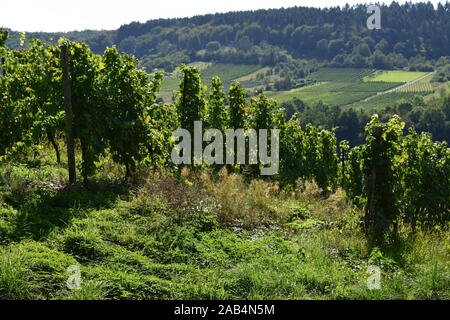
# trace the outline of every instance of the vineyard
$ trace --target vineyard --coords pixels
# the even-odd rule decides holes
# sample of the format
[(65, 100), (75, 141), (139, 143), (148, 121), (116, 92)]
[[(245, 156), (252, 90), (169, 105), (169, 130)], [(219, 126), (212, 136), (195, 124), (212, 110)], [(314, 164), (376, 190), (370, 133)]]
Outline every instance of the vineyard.
[[(412, 98), (416, 95), (421, 96), (427, 95), (435, 92), (436, 90), (431, 83), (432, 74), (427, 75), (426, 73), (422, 72), (390, 71), (378, 71), (373, 74), (364, 78), (362, 84), (370, 86), (372, 84), (380, 85), (378, 93), (383, 93), (369, 98), (363, 101), (365, 110), (378, 109), (391, 105), (398, 101)], [(346, 107), (361, 107), (361, 103), (356, 103), (354, 104), (350, 104)], [(394, 80), (399, 82), (388, 82)], [(405, 82), (409, 82), (411, 83), (403, 84)]]
[[(58, 45), (49, 45), (33, 39), (27, 49), (10, 50), (3, 45), (8, 34), (2, 33), (0, 44), (1, 67), (6, 73), (0, 77), (0, 128), (0, 299), (349, 299), (449, 299), (448, 230), (450, 219), (450, 150), (445, 142), (435, 142), (430, 134), (404, 130), (405, 124), (397, 115), (386, 120), (374, 115), (366, 125), (365, 143), (350, 149), (348, 141), (338, 141), (334, 132), (310, 125), (302, 126), (296, 117), (288, 119), (275, 100), (263, 94), (248, 99), (245, 87), (231, 80), (256, 72), (260, 66), (243, 66), (235, 70), (226, 65), (205, 66), (203, 81), (198, 67), (181, 65), (173, 103), (157, 101), (163, 81), (163, 73), (147, 74), (134, 56), (122, 54), (113, 46), (100, 55), (94, 54), (87, 45), (61, 39)], [(263, 180), (258, 174), (261, 165), (176, 165), (170, 161), (175, 142), (171, 132), (181, 127), (193, 134), (194, 121), (202, 120), (205, 129), (280, 129), (279, 172)], [(321, 83), (291, 91), (341, 105), (356, 102), (376, 92), (397, 86), (397, 82), (359, 82), (372, 70), (360, 69), (334, 70), (326, 69), (313, 76)], [(64, 288), (65, 271), (71, 265), (80, 265), (86, 286), (80, 291)], [(366, 287), (366, 268), (377, 264), (383, 269), (384, 289), (374, 292)], [(226, 74), (223, 80), (213, 75), (218, 72)], [(345, 82), (340, 88), (334, 82)]]
[[(265, 92), (269, 97), (280, 103), (291, 100), (295, 98), (299, 98), (303, 101), (310, 103), (321, 101), (328, 104), (333, 105), (347, 105), (347, 104), (359, 101), (369, 96), (373, 95), (373, 93), (367, 92), (354, 92), (332, 91), (323, 91), (324, 88), (320, 88), (322, 85), (319, 84), (317, 87), (313, 86), (296, 89), (280, 92)], [(325, 87), (327, 85), (323, 85)]]
[(362, 80), (364, 77), (373, 73), (373, 71), (368, 69), (360, 69), (344, 68), (340, 69), (334, 68), (324, 68), (310, 75), (311, 79), (318, 80), (314, 84), (300, 88), (290, 90), (281, 92), (264, 92), (269, 96), (279, 102), (289, 101), (294, 98), (299, 98), (308, 103), (320, 101), (330, 105), (347, 106), (365, 99), (376, 94), (399, 86), (401, 82), (363, 82)]
[(429, 82), (418, 82), (411, 85), (406, 86), (398, 90), (398, 92), (404, 92), (423, 93), (430, 93), (434, 92), (434, 90), (432, 86)]
[(430, 81), (432, 76), (428, 76), (414, 83), (407, 85), (403, 87), (398, 90), (399, 92), (403, 92), (424, 93), (431, 93), (435, 91)]
[[(377, 94), (400, 86), (405, 82), (413, 80), (427, 73), (404, 71), (378, 71), (370, 69), (348, 68), (322, 68), (305, 79), (315, 81), (314, 83), (303, 87), (278, 91), (264, 91), (265, 94), (280, 103), (294, 99), (299, 98), (308, 103), (312, 103), (320, 101), (331, 105), (348, 106), (367, 109), (382, 108), (388, 103), (395, 102), (397, 97), (400, 99), (412, 96), (406, 93), (415, 93), (421, 95), (429, 94), (435, 91), (428, 78), (423, 79), (415, 83), (403, 87), (397, 90), (400, 94), (390, 94), (386, 97), (374, 97), (375, 101), (369, 100), (369, 108), (363, 107), (357, 103)], [(210, 86), (212, 77), (219, 76), (224, 81), (224, 86), (227, 90), (233, 81), (237, 81), (250, 91), (257, 89), (261, 92), (263, 85), (262, 81), (257, 79), (258, 74), (262, 76), (271, 69), (250, 65), (193, 63), (189, 65), (200, 68), (202, 81)], [(173, 94), (178, 87), (180, 72), (176, 70), (170, 75), (165, 77), (160, 90), (157, 95), (167, 102), (172, 101)]]
[(363, 82), (361, 83), (355, 84), (347, 86), (342, 88), (341, 91), (348, 92), (382, 92), (396, 87), (400, 85), (402, 83), (394, 82)]
[(374, 71), (369, 69), (349, 68), (323, 68), (310, 76), (318, 81), (346, 82), (359, 82), (363, 78), (371, 75)]
[(378, 110), (388, 106), (390, 106), (400, 101), (404, 101), (413, 98), (418, 95), (421, 97), (422, 93), (408, 92), (400, 92), (394, 91), (396, 92), (392, 92), (379, 96), (377, 96), (372, 99), (368, 101), (363, 102), (363, 103), (359, 101), (349, 105), (345, 106), (345, 108), (358, 108), (366, 110)]
[[(337, 68), (323, 68), (309, 76), (318, 82), (305, 87), (279, 92), (264, 92), (279, 103), (295, 98), (299, 98), (308, 103), (320, 101), (330, 105), (336, 105), (345, 107), (360, 108), (366, 110), (379, 109), (402, 99), (415, 96), (413, 94), (422, 95), (426, 95), (437, 91), (430, 82), (431, 77), (426, 77), (416, 82), (409, 84), (403, 86), (404, 82), (412, 81), (427, 74), (423, 72), (399, 71), (378, 71), (367, 69)], [(379, 94), (390, 90), (396, 90), (392, 92), (378, 96)]]

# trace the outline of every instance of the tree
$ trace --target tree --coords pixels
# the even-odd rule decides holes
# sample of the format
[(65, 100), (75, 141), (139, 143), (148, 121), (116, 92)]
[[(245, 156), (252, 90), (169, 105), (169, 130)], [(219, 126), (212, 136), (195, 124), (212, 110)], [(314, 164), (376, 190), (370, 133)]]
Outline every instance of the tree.
[(205, 94), (207, 88), (202, 84), (199, 70), (194, 67), (188, 67), (184, 65), (180, 66), (181, 75), (180, 88), (177, 94), (177, 98), (176, 105), (180, 122), (181, 128), (187, 130), (193, 138), (191, 141), (191, 150), (194, 150), (192, 154), (192, 163), (196, 163), (196, 155), (200, 155), (195, 150), (195, 139), (194, 126), (196, 121), (203, 121), (207, 119), (208, 109), (207, 100)]
[(328, 56), (328, 46), (329, 44), (327, 39), (322, 39), (318, 41), (316, 45), (316, 49), (320, 57), (325, 58)]
[(250, 101), (249, 120), (249, 127), (250, 127), (256, 130), (263, 129), (269, 129), (276, 128), (280, 122), (284, 115), (278, 107), (276, 102), (272, 99), (268, 99), (266, 95), (262, 94), (257, 97), (253, 97)]
[[(160, 87), (162, 79), (162, 73), (157, 73), (152, 77), (143, 70), (137, 68), (138, 63), (137, 59), (130, 55), (121, 55), (115, 47), (106, 50), (102, 58), (102, 67), (99, 77), (99, 87), (102, 88), (101, 94), (103, 98), (100, 113), (105, 129), (102, 133), (103, 142), (108, 146), (114, 160), (119, 163), (124, 165), (126, 169), (126, 177), (130, 176), (138, 163), (144, 160), (151, 164), (161, 164), (164, 157), (166, 143), (169, 139), (170, 134), (168, 129), (173, 126), (170, 119), (164, 117), (158, 118), (164, 115), (158, 110), (165, 107), (155, 104), (156, 94)], [(167, 126), (162, 126), (162, 121), (167, 121)], [(154, 157), (161, 154), (162, 158)]]
[(339, 54), (342, 49), (343, 51), (344, 45), (345, 43), (343, 39), (336, 39), (330, 41), (328, 47), (328, 52), (330, 57), (334, 57), (338, 54)]
[(368, 44), (364, 43), (360, 44), (356, 47), (356, 53), (362, 56), (363, 57), (368, 57), (372, 55), (372, 53)]
[(209, 42), (206, 46), (206, 50), (209, 52), (215, 52), (219, 50), (221, 46), (220, 42), (216, 41), (213, 41)]
[(221, 132), (225, 132), (228, 124), (228, 111), (225, 105), (225, 95), (223, 92), (223, 84), (219, 77), (215, 76), (212, 79), (209, 97), (208, 96), (209, 110), (208, 119), (207, 123), (207, 127), (221, 130)]
[(229, 128), (236, 129), (243, 129), (247, 128), (248, 120), (248, 112), (246, 98), (246, 90), (242, 87), (240, 83), (234, 82), (230, 87), (228, 96), (229, 102)]
[(400, 153), (402, 131), (405, 124), (401, 122), (398, 116), (394, 116), (386, 123), (382, 123), (379, 119), (378, 115), (374, 115), (366, 128), (367, 135), (366, 140), (366, 144), (362, 146), (362, 167), (365, 182), (364, 191), (367, 199), (365, 221), (365, 228), (370, 247), (381, 243), (384, 235), (388, 232), (390, 226), (394, 223), (394, 234), (396, 234), (396, 228), (398, 221), (399, 209), (397, 199), (399, 198), (398, 194), (402, 188), (399, 185), (400, 177), (395, 159)]
[(0, 47), (3, 47), (4, 46), (7, 39), (8, 39), (9, 35), (8, 31), (3, 29), (4, 28), (0, 28)]
[(376, 50), (372, 57), (372, 64), (374, 68), (381, 69), (388, 69), (392, 68), (387, 57), (385, 56), (381, 50)]
[(80, 143), (82, 160), (80, 168), (84, 183), (88, 185), (88, 177), (94, 173), (96, 169), (96, 164), (106, 148), (106, 143), (104, 140), (106, 129), (105, 114), (102, 109), (102, 98), (98, 78), (101, 65), (99, 56), (93, 54), (87, 45), (75, 42), (63, 41), (69, 47), (69, 64), (71, 84), (74, 133), (75, 137)]
[(199, 121), (204, 120), (207, 113), (207, 102), (205, 96), (206, 87), (202, 84), (199, 71), (196, 67), (188, 67), (184, 65), (180, 65), (180, 70), (182, 74), (176, 104), (182, 128), (187, 129), (193, 137), (194, 121)]
[(8, 75), (0, 79), (4, 84), (3, 111), (9, 113), (1, 117), (0, 121), (4, 121), (1, 127), (5, 128), (3, 140), (3, 148), (23, 145), (28, 146), (39, 144), (44, 139), (48, 139), (54, 147), (58, 163), (60, 159), (59, 147), (56, 142), (56, 137), (63, 132), (63, 125), (64, 115), (61, 74), (60, 51), (58, 47), (46, 45), (37, 40), (31, 40), (27, 50), (9, 51), (3, 47), (5, 60), (4, 69)]
[(445, 130), (446, 124), (445, 125), (446, 117), (443, 111), (437, 108), (427, 108), (422, 115), (418, 124), (417, 127), (420, 131), (429, 132), (438, 139), (441, 140), (445, 134)]
[(296, 115), (294, 114), (290, 120), (282, 123), (280, 127), (281, 132), (280, 135), (280, 178), (283, 185), (294, 185), (298, 179), (305, 180), (308, 175), (306, 171), (306, 157), (305, 153), (306, 151), (304, 146), (305, 134), (301, 127)]
[(321, 130), (318, 134), (317, 138), (318, 142), (316, 151), (317, 155), (316, 157), (317, 161), (314, 172), (315, 174), (315, 179), (318, 185), (323, 191), (326, 195), (329, 192), (336, 190), (338, 181), (339, 173), (338, 158), (336, 148), (337, 142), (334, 133), (326, 130)]
[(402, 145), (402, 149), (403, 153), (400, 159), (400, 165), (402, 169), (402, 185), (404, 190), (401, 204), (402, 210), (406, 215), (406, 220), (410, 222), (414, 232), (418, 224), (422, 227), (429, 228), (439, 224), (444, 225), (449, 222), (448, 212), (450, 205), (450, 149), (447, 148), (447, 143), (443, 143), (433, 142), (429, 133), (418, 134), (411, 128)]

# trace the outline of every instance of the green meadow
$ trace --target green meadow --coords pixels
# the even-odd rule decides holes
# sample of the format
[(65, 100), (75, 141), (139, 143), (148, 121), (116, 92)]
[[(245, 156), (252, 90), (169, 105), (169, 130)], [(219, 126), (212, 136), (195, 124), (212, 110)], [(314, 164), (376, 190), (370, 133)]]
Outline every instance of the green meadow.
[(364, 77), (362, 81), (371, 81), (392, 82), (409, 82), (427, 74), (427, 72), (410, 71), (392, 70), (387, 71), (383, 70), (381, 71), (376, 71), (372, 74)]

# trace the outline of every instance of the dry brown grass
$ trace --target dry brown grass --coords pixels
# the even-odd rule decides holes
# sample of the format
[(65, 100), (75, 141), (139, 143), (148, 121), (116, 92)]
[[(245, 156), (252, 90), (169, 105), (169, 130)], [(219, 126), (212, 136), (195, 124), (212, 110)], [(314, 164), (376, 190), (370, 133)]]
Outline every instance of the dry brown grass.
[(205, 203), (212, 204), (219, 223), (225, 226), (236, 225), (246, 228), (251, 228), (263, 225), (270, 225), (285, 221), (290, 211), (289, 202), (285, 201), (286, 193), (280, 190), (278, 183), (260, 180), (253, 180), (249, 182), (240, 174), (230, 174), (224, 169), (218, 173), (204, 170), (199, 171), (183, 168), (180, 177), (175, 177), (162, 174), (149, 175), (144, 182), (140, 184), (137, 194), (137, 198), (143, 198), (156, 197), (164, 200), (170, 210), (179, 214), (197, 208), (201, 208)]
[(284, 198), (277, 182), (258, 180), (245, 181), (243, 176), (238, 174), (233, 173), (229, 174), (226, 169), (222, 169), (217, 175), (203, 174), (201, 178), (204, 185), (204, 189), (209, 196), (219, 203), (220, 207), (218, 216), (220, 224), (238, 224), (244, 227), (249, 228), (260, 225), (267, 225), (285, 221), (289, 213), (289, 204), (281, 199)]
[(290, 191), (281, 189), (277, 182), (258, 179), (247, 181), (243, 175), (234, 173), (228, 173), (225, 168), (218, 172), (203, 170), (192, 170), (184, 167), (178, 177), (160, 173), (148, 174), (139, 184), (137, 198), (159, 198), (165, 202), (170, 212), (175, 213), (180, 216), (196, 210), (207, 204), (214, 212), (220, 224), (224, 226), (237, 226), (248, 228), (278, 224), (282, 224), (288, 221), (294, 207), (300, 205), (306, 205), (316, 218), (325, 221), (336, 222), (347, 219), (351, 215), (355, 214), (350, 203), (346, 199), (345, 192), (341, 189), (327, 197), (323, 196), (320, 188), (313, 182), (299, 182), (297, 187)]

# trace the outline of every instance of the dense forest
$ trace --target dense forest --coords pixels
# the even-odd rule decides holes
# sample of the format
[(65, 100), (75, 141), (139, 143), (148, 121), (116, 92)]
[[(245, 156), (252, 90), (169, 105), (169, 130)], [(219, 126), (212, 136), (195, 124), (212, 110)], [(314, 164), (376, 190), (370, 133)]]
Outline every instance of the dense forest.
[[(101, 53), (109, 46), (116, 45), (120, 51), (134, 54), (149, 71), (159, 67), (169, 72), (182, 63), (194, 61), (214, 61), (236, 63), (258, 64), (271, 66), (299, 58), (325, 60), (332, 66), (372, 67), (382, 69), (410, 67), (421, 70), (433, 70), (432, 62), (450, 53), (450, 3), (440, 4), (435, 9), (431, 3), (406, 3), (401, 5), (393, 1), (389, 6), (381, 5), (382, 28), (378, 30), (370, 30), (366, 28), (367, 10), (365, 5), (334, 7), (325, 9), (302, 7), (212, 14), (188, 18), (151, 20), (145, 23), (134, 22), (113, 31), (86, 31), (63, 34), (30, 33), (28, 37), (56, 41), (62, 34), (72, 40), (86, 42), (95, 53)], [(13, 48), (18, 46), (19, 33), (13, 33), (8, 45)]]

